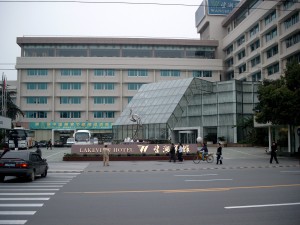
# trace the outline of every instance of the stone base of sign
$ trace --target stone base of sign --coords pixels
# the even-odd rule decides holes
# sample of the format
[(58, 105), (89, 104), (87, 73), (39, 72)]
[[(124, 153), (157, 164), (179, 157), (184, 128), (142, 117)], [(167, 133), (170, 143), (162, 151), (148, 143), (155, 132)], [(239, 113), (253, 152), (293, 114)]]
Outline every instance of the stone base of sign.
[[(169, 160), (170, 157), (168, 156), (110, 156), (109, 160), (112, 161), (154, 161)], [(69, 155), (71, 156), (65, 156), (63, 157), (63, 161), (101, 161), (103, 160), (102, 156), (75, 156)], [(192, 160), (194, 156), (195, 155), (185, 155), (183, 156), (184, 160)]]

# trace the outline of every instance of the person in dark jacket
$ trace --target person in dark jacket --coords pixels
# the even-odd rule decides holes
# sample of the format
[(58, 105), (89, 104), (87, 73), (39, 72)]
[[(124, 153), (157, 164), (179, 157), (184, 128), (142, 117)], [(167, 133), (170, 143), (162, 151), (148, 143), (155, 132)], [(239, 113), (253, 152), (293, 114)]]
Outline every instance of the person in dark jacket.
[(204, 143), (203, 142), (203, 146), (200, 151), (202, 154), (202, 160), (205, 161), (205, 157), (208, 153), (208, 149), (206, 144)]
[(222, 147), (220, 143), (218, 143), (217, 154), (216, 152), (217, 158), (217, 163), (215, 164), (219, 164), (219, 161), (221, 165), (222, 163)]
[(170, 157), (169, 162), (171, 162), (173, 160), (175, 164), (176, 160), (176, 153), (174, 143), (172, 143), (170, 148), (170, 152), (168, 153), (170, 153)]
[(271, 148), (271, 154), (270, 163), (271, 165), (274, 157), (274, 161), (275, 160), (277, 164), (279, 163), (277, 157), (277, 145), (275, 141), (273, 141)]
[(36, 148), (36, 153), (38, 153), (42, 158), (42, 152), (40, 148), (39, 149), (39, 145), (36, 145), (37, 149)]

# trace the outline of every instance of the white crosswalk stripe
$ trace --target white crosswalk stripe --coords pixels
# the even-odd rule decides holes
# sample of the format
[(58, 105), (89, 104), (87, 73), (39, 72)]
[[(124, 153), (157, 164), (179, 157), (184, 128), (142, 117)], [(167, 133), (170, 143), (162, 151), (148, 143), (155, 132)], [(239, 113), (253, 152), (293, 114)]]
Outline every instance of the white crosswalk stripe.
[(33, 182), (29, 183), (20, 182), (16, 181), (10, 182), (12, 181), (1, 183), (0, 190), (0, 225), (19, 224), (26, 224), (30, 217), (30, 216), (34, 216), (38, 209), (41, 209), (46, 201), (50, 200), (51, 197), (65, 185), (69, 183), (73, 179), (80, 173), (70, 173), (54, 173), (48, 174), (47, 179), (37, 179)]

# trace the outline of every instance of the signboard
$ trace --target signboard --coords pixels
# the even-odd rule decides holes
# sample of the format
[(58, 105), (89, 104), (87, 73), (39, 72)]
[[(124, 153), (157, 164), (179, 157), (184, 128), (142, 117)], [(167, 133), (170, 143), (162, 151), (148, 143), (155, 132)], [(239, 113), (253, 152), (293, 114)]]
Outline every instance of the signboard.
[(95, 130), (101, 130), (112, 129), (112, 127), (113, 123), (111, 122), (30, 122), (29, 125), (30, 129), (36, 130), (41, 129), (72, 129), (76, 130), (80, 129)]
[(240, 1), (228, 0), (207, 0), (208, 4), (208, 14), (211, 15), (226, 15), (230, 13)]
[(11, 129), (11, 119), (6, 117), (0, 116), (0, 129)]
[[(129, 144), (124, 144), (108, 145), (109, 150), (111, 155), (112, 154), (116, 155), (139, 154), (144, 154), (151, 155), (158, 154), (163, 155), (169, 153), (171, 145), (169, 144), (151, 144), (135, 143), (131, 143)], [(104, 147), (104, 145), (79, 145), (73, 144), (71, 148), (71, 153), (85, 155), (100, 155), (102, 154), (102, 150)], [(187, 145), (183, 145), (183, 152), (186, 153), (196, 153), (197, 151), (197, 144), (185, 144)], [(175, 145), (175, 148), (177, 148), (177, 145)]]

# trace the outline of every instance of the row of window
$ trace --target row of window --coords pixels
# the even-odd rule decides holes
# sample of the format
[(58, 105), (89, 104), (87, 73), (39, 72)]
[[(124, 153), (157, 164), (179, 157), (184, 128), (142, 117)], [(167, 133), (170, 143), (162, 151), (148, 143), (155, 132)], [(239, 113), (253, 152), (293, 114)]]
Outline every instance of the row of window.
[[(63, 90), (81, 90), (81, 83), (60, 83), (60, 89)], [(27, 83), (27, 90), (47, 90), (48, 86), (48, 84), (46, 83)], [(95, 83), (94, 86), (94, 90), (114, 90), (114, 83)], [(145, 83), (129, 83), (127, 84), (128, 90), (139, 90), (139, 88)]]
[[(270, 76), (271, 75), (279, 72), (279, 63), (277, 63), (272, 65), (268, 67), (267, 68), (267, 74)], [(251, 66), (253, 67), (260, 63), (260, 56), (258, 56), (251, 60)], [(246, 63), (238, 67), (238, 73), (240, 74), (246, 72), (247, 68)]]
[(204, 58), (215, 59), (215, 47), (207, 46), (193, 46), (189, 47), (175, 46), (160, 46), (138, 45), (133, 45), (129, 46), (123, 45), (59, 45), (40, 45), (29, 44), (23, 46), (23, 53), (22, 57), (136, 57), (143, 58), (141, 57), (156, 58)]
[[(131, 77), (144, 77), (148, 76), (148, 70), (144, 69), (129, 69), (128, 72), (128, 76)], [(97, 76), (115, 76), (115, 70), (113, 69), (95, 69), (94, 71), (94, 75)], [(46, 69), (28, 69), (27, 71), (27, 75), (30, 76), (43, 76), (48, 75), (48, 70)], [(61, 69), (61, 76), (81, 76), (81, 69)], [(163, 77), (167, 76), (174, 77), (180, 77), (181, 73), (179, 70), (161, 70), (159, 74)], [(193, 75), (195, 73), (200, 73), (200, 74), (204, 71), (192, 71)]]
[[(45, 111), (26, 111), (25, 114), (26, 118), (47, 118), (48, 113)], [(81, 112), (79, 111), (61, 111), (60, 113), (59, 111), (60, 118), (81, 118)], [(113, 111), (97, 111), (93, 113), (95, 119), (96, 118), (115, 118), (115, 112)]]

